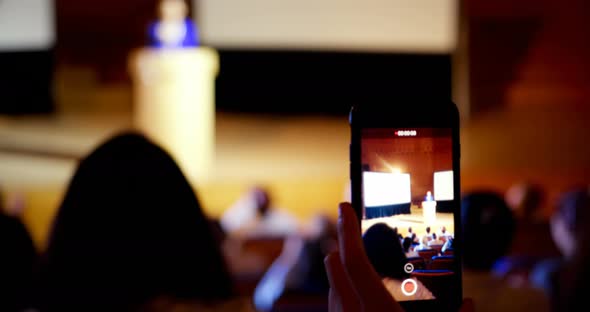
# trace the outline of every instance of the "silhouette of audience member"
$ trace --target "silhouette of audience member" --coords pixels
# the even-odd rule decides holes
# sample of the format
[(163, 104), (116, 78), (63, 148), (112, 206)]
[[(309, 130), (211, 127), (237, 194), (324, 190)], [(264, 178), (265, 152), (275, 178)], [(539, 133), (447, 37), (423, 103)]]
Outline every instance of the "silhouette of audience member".
[(408, 237), (407, 237), (403, 239), (403, 243), (402, 244), (406, 258), (420, 257), (419, 256), (419, 255), (412, 247), (412, 239)]
[(430, 240), (429, 239), (427, 235), (424, 235), (420, 240), (420, 244), (414, 248), (416, 249), (414, 250), (427, 250), (432, 248), (429, 245)]
[(461, 207), (462, 211), (463, 241), (464, 284), (463, 288), (465, 297), (473, 299), (479, 311), (548, 311), (547, 297), (540, 291), (527, 287), (515, 288), (511, 287), (503, 280), (493, 275), (490, 271), (496, 261), (506, 253), (510, 246), (515, 226), (515, 222), (512, 212), (505, 203), (502, 197), (492, 192), (474, 192), (463, 197)]
[[(564, 195), (560, 203), (558, 212), (559, 216), (555, 216), (552, 220), (552, 228), (555, 228), (554, 233), (558, 245), (563, 252), (565, 257), (564, 265), (552, 276), (555, 286), (553, 290), (552, 306), (554, 311), (585, 311), (588, 309), (587, 304), (587, 284), (590, 277), (590, 230), (587, 228), (590, 223), (590, 188), (571, 191)], [(570, 237), (573, 241), (573, 245), (569, 242), (565, 243)]]
[(439, 246), (444, 244), (444, 242), (437, 237), (436, 233), (433, 233), (432, 236), (432, 241), (431, 239), (428, 243), (428, 246)]
[(384, 284), (393, 297), (398, 301), (405, 300), (413, 300), (434, 299), (432, 293), (418, 280), (413, 278), (418, 286), (417, 292), (411, 296), (407, 296), (402, 293), (401, 286), (403, 281), (411, 276), (404, 271), (404, 267), (407, 262), (407, 259), (395, 232), (386, 223), (377, 223), (370, 227), (363, 235), (363, 242), (368, 258), (375, 270), (382, 278)]
[(547, 259), (538, 263), (532, 271), (530, 275), (531, 282), (538, 287), (542, 288), (556, 300), (557, 292), (558, 275), (562, 272), (567, 272), (567, 266), (572, 266), (588, 247), (583, 242), (589, 231), (586, 227), (590, 222), (590, 196), (588, 190), (577, 189), (566, 193), (560, 198), (556, 209), (551, 218), (551, 231), (553, 239), (561, 253), (562, 257), (558, 258)]
[(220, 221), (225, 232), (234, 237), (264, 237), (271, 236), (280, 237), (296, 233), (299, 229), (299, 224), (297, 219), (290, 214), (282, 210), (272, 207), (271, 199), (269, 193), (262, 188), (258, 187), (253, 189), (242, 197), (223, 214)]
[(404, 238), (399, 232), (397, 227), (394, 227), (392, 228), (394, 232), (395, 232), (397, 236), (400, 240), (400, 242), (403, 241), (403, 237)]
[(508, 190), (505, 195), (506, 202), (512, 210), (517, 221), (517, 225), (512, 245), (509, 253), (513, 267), (510, 271), (527, 271), (541, 258), (554, 257), (559, 255), (559, 251), (552, 241), (549, 223), (542, 218), (541, 210), (545, 196), (544, 191), (541, 186), (530, 183), (517, 183)]
[(431, 244), (429, 244), (432, 239), (431, 229), (430, 227), (426, 227), (426, 233), (421, 237), (420, 241), (421, 249), (428, 249), (427, 247)]
[(80, 162), (68, 188), (53, 225), (46, 252), (42, 260), (38, 307), (40, 311), (171, 311), (185, 305), (199, 307), (199, 311), (218, 311), (217, 307), (230, 311), (247, 309), (248, 305), (235, 296), (231, 279), (219, 248), (195, 194), (178, 166), (164, 150), (137, 134), (122, 134), (109, 140)]
[(444, 253), (448, 250), (453, 250), (453, 243), (454, 239), (453, 237), (449, 237), (441, 249), (441, 252)]
[(442, 226), (440, 231), (439, 238), (441, 240), (444, 242), (446, 242), (448, 239), (453, 237), (453, 235), (451, 233), (447, 232), (447, 230), (445, 226)]
[(0, 189), (0, 311), (22, 311), (30, 307), (31, 301), (30, 294), (32, 290), (33, 276), (33, 270), (36, 259), (36, 252), (31, 237), (23, 224), (17, 217), (5, 215), (4, 201)]
[(416, 234), (415, 232), (414, 234), (412, 227), (409, 227), (408, 229), (408, 233), (407, 238), (408, 236), (411, 240), (412, 238), (412, 243), (418, 244), (419, 242), (419, 240)]
[(281, 255), (275, 260), (258, 285), (254, 294), (254, 302), (258, 311), (270, 311), (280, 299), (293, 294), (297, 295), (318, 296), (327, 297), (329, 289), (329, 284), (324, 264), (324, 258), (337, 248), (337, 237), (335, 224), (326, 216), (320, 215), (313, 219), (309, 228), (301, 234), (288, 237), (285, 241)]
[(512, 210), (516, 219), (519, 220), (525, 220), (531, 222), (536, 221), (540, 219), (540, 209), (545, 196), (544, 192), (541, 186), (534, 184), (524, 182), (518, 183), (510, 187), (505, 194), (505, 200), (507, 204)]

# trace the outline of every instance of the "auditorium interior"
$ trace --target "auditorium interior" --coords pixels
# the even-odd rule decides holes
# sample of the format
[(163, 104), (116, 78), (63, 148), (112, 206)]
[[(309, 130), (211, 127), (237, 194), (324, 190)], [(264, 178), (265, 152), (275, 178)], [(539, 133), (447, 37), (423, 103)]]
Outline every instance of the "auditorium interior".
[[(158, 18), (158, 0), (99, 1), (49, 0), (28, 1), (0, 0), (0, 187), (8, 214), (19, 215), (39, 254), (45, 250), (55, 216), (79, 162), (112, 135), (131, 129), (146, 135), (169, 151), (186, 175), (209, 218), (218, 220), (254, 187), (265, 189), (274, 206), (305, 225), (321, 214), (336, 223), (339, 203), (350, 200), (349, 154), (350, 132), (348, 117), (351, 106), (376, 100), (392, 107), (406, 105), (402, 100), (420, 94), (453, 100), (460, 112), (461, 170), (461, 194), (485, 189), (504, 195), (512, 187), (522, 182), (540, 187), (544, 194), (538, 213), (539, 220), (548, 223), (562, 194), (575, 186), (590, 185), (590, 145), (585, 143), (590, 134), (590, 38), (587, 34), (590, 11), (583, 0), (545, 1), (422, 0), (418, 1), (285, 1), (281, 6), (272, 1), (187, 0), (188, 18), (199, 28), (199, 47), (160, 50), (149, 46), (148, 26)], [(257, 236), (243, 245), (263, 263), (252, 267), (243, 259), (232, 268), (241, 294), (251, 297), (263, 274), (283, 251), (284, 236), (263, 239)], [(431, 186), (416, 190), (409, 213), (395, 216), (392, 222), (405, 237), (410, 226), (420, 235), (426, 232), (418, 202)], [(458, 232), (451, 213), (438, 212), (434, 231), (444, 225), (450, 233)], [(430, 178), (434, 172), (452, 169), (446, 156), (425, 174)], [(297, 298), (306, 304), (288, 303), (292, 311), (319, 306), (316, 301)], [(556, 257), (560, 253), (549, 247), (539, 253)], [(363, 231), (380, 220), (364, 220)]]

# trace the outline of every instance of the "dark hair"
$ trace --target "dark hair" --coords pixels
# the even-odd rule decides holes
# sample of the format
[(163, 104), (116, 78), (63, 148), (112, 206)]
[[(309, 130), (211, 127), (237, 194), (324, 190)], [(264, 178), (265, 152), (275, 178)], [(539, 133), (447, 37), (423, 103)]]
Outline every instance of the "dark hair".
[(270, 209), (270, 201), (271, 203), (270, 195), (264, 188), (260, 187), (257, 187), (252, 190), (254, 196), (256, 208), (256, 210), (259, 215), (259, 216), (264, 217), (269, 213)]
[(407, 237), (403, 239), (403, 244), (402, 242), (404, 252), (406, 253), (410, 251), (409, 250), (413, 242), (411, 238)]
[(569, 192), (562, 196), (558, 213), (571, 213), (567, 216), (563, 216), (566, 223), (573, 222), (574, 227), (572, 230), (577, 236), (574, 254), (554, 277), (555, 287), (553, 304), (554, 310), (573, 311), (583, 311), (579, 307), (584, 305), (586, 301), (585, 297), (587, 294), (587, 282), (590, 277), (590, 237), (590, 231), (587, 225), (590, 224), (590, 189), (578, 189)]
[(427, 227), (426, 228), (426, 232), (429, 233), (430, 233), (431, 229), (429, 226)]
[(232, 284), (220, 250), (193, 190), (177, 165), (166, 152), (142, 136), (135, 134), (124, 134), (109, 140), (81, 161), (64, 198), (55, 220), (41, 269), (40, 310), (110, 310), (133, 309), (159, 296), (199, 300), (206, 302), (224, 300), (234, 295)]
[(0, 210), (0, 311), (22, 311), (30, 307), (30, 301), (31, 285), (33, 281), (33, 268), (36, 261), (36, 252), (31, 238), (27, 230), (20, 220), (14, 217), (3, 215)]
[(590, 197), (587, 191), (579, 189), (567, 192), (560, 197), (555, 214), (562, 218), (569, 231), (574, 234), (580, 234), (586, 224), (584, 222), (587, 218), (586, 214), (589, 214), (588, 207), (590, 207)]
[(369, 259), (373, 266), (380, 276), (384, 277), (388, 277), (396, 279), (402, 279), (409, 276), (403, 269), (407, 261), (400, 242), (394, 231), (386, 223), (377, 223), (369, 228), (363, 235), (363, 240), (366, 252)]
[(409, 233), (412, 233), (412, 227), (409, 227), (408, 230)]
[(437, 238), (437, 237), (436, 233), (433, 233), (432, 236), (435, 241)]
[(505, 254), (511, 244), (515, 227), (515, 220), (512, 212), (506, 204), (501, 196), (493, 192), (484, 192), (474, 192), (463, 197), (462, 202), (462, 214), (464, 263), (467, 268), (483, 270), (488, 270), (501, 257)]

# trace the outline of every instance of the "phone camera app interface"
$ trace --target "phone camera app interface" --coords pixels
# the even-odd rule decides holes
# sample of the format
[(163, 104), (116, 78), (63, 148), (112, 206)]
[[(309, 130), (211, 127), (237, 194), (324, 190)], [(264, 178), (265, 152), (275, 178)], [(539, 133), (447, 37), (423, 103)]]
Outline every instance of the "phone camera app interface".
[(363, 212), (362, 227), (364, 244), (369, 258), (388, 290), (398, 301), (444, 299), (452, 295), (456, 267), (452, 244), (454, 236), (454, 216), (453, 157), (452, 128), (428, 128), (408, 129), (372, 128), (363, 130), (361, 143)]

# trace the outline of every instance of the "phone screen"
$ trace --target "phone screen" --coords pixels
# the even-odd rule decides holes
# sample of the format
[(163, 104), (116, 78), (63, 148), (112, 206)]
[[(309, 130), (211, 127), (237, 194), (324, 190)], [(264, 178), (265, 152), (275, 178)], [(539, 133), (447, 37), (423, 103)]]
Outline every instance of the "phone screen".
[(399, 301), (434, 300), (450, 300), (455, 294), (460, 266), (454, 259), (453, 245), (455, 229), (454, 214), (458, 209), (454, 196), (453, 139), (453, 128), (363, 128), (361, 134), (362, 195), (363, 200), (362, 219), (361, 223), (363, 239), (368, 256), (390, 293)]

